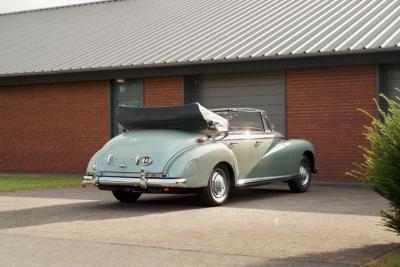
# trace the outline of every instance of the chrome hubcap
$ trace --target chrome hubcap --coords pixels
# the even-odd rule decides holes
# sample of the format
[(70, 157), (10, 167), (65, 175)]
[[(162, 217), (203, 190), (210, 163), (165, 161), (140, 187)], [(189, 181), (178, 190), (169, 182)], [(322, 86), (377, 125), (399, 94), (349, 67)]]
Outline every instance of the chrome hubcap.
[(225, 174), (222, 170), (217, 168), (214, 172), (211, 179), (211, 191), (214, 197), (217, 198), (223, 198), (226, 192), (226, 178)]
[(310, 178), (309, 167), (307, 163), (303, 161), (300, 165), (299, 172), (299, 174), (300, 182), (302, 186), (306, 185), (309, 181)]

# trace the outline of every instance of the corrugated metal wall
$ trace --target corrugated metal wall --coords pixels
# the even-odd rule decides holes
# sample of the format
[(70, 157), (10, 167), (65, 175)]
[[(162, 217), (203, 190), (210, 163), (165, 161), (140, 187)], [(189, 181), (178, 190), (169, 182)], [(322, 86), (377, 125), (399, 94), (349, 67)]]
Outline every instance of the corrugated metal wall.
[(271, 121), (275, 126), (277, 130), (283, 133), (285, 132), (285, 97), (284, 72), (267, 73), (269, 74), (247, 76), (203, 77), (195, 80), (193, 87), (193, 99), (208, 108), (235, 107), (248, 107), (266, 110)]

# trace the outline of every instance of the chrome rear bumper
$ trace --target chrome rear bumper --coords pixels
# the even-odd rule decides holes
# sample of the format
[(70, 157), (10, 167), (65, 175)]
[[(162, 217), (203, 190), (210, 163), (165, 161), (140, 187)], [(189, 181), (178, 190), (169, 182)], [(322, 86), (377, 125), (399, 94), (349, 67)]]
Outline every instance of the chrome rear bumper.
[(97, 177), (87, 176), (83, 176), (82, 181), (83, 185), (89, 184), (100, 185), (128, 186), (139, 186), (144, 189), (148, 187), (173, 187), (182, 188), (186, 187), (186, 178), (152, 178), (142, 177), (138, 178), (130, 177), (121, 177), (101, 176)]

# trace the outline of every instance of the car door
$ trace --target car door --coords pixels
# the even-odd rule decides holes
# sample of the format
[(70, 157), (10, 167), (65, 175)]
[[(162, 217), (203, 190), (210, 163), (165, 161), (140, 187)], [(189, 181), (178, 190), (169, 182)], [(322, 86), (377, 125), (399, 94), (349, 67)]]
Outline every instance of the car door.
[(278, 145), (284, 141), (284, 137), (280, 133), (273, 131), (267, 117), (263, 115), (265, 131), (264, 133), (259, 135), (259, 136), (256, 140), (258, 157), (257, 170), (257, 176), (266, 178), (271, 179), (278, 179), (288, 174), (288, 159), (284, 157), (287, 154), (283, 152)]
[(258, 155), (257, 148), (255, 145), (255, 141), (247, 137), (246, 132), (237, 132), (233, 131), (228, 134), (227, 138), (225, 138), (223, 142), (232, 150), (235, 155), (237, 161), (238, 167), (239, 172), (238, 179), (252, 178), (257, 176), (257, 169)]
[(264, 129), (261, 114), (252, 110), (239, 109), (218, 113), (218, 114), (229, 120), (229, 134), (223, 141), (234, 153), (237, 161), (239, 172), (238, 180), (254, 178), (258, 177), (257, 162), (258, 164), (258, 146), (263, 143), (256, 139), (259, 135), (264, 133)]

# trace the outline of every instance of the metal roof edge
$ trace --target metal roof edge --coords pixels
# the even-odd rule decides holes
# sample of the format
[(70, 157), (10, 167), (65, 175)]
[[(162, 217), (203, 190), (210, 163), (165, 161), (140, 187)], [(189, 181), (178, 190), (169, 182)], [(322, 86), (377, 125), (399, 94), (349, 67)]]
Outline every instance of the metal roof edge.
[[(289, 59), (303, 59), (321, 57), (351, 55), (362, 55), (381, 54), (387, 52), (400, 52), (400, 47), (391, 47), (389, 48), (385, 48), (357, 50), (350, 51), (352, 50), (341, 51), (306, 54), (293, 54), (280, 56), (280, 55), (256, 57), (228, 59), (200, 61), (190, 61), (171, 63), (136, 65), (117, 66), (96, 68), (87, 68), (63, 70), (36, 72), (12, 73), (8, 73), (0, 74), (0, 80), (3, 78), (8, 78), (28, 76), (59, 75), (57, 74), (70, 74), (86, 72), (108, 71), (112, 70), (116, 71), (121, 70), (132, 70), (156, 68), (160, 69), (168, 67), (179, 67), (201, 65), (214, 65), (219, 64), (255, 62), (264, 61), (266, 62), (271, 61), (275, 61)], [(120, 0), (110, 0), (113, 1), (122, 1)]]
[(17, 11), (6, 12), (4, 13), (0, 13), (0, 16), (6, 16), (23, 14), (28, 13), (38, 12), (54, 10), (58, 9), (69, 8), (93, 5), (106, 3), (113, 2), (128, 1), (126, 0), (98, 0), (98, 1), (82, 3), (72, 4), (63, 5), (59, 6), (48, 7), (42, 8), (33, 9)]

